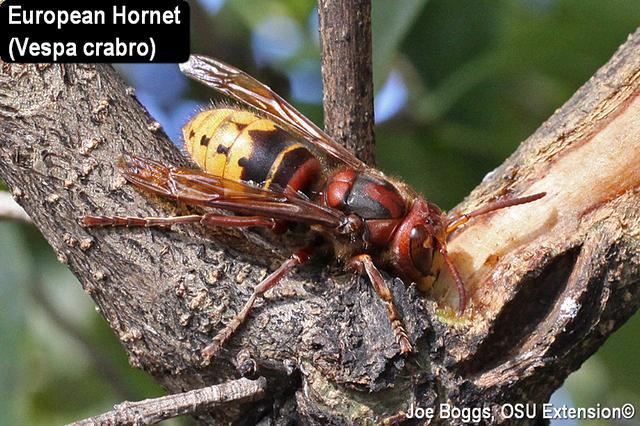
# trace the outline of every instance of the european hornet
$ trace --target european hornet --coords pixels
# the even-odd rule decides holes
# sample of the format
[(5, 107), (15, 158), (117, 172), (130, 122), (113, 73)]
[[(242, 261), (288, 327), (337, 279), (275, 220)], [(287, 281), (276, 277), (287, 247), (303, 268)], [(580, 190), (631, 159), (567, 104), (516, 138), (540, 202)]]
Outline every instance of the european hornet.
[[(379, 297), (384, 301), (392, 328), (402, 353), (411, 352), (412, 346), (389, 289), (377, 267), (385, 268), (407, 282), (416, 282), (420, 290), (427, 291), (436, 279), (442, 264), (446, 265), (455, 280), (459, 297), (459, 313), (465, 312), (467, 300), (464, 284), (447, 252), (447, 236), (455, 229), (474, 217), (507, 207), (531, 202), (546, 195), (541, 193), (518, 198), (499, 199), (471, 213), (449, 217), (436, 205), (426, 200), (407, 185), (362, 162), (265, 85), (238, 69), (205, 56), (192, 55), (180, 68), (188, 76), (256, 110), (252, 112), (234, 107), (216, 107), (197, 113), (183, 128), (185, 147), (199, 168), (169, 167), (151, 159), (132, 157), (121, 166), (124, 178), (140, 189), (191, 205), (220, 208), (239, 215), (229, 216), (212, 213), (171, 217), (83, 216), (82, 223), (87, 226), (165, 226), (174, 224), (193, 223), (214, 227), (264, 227), (279, 232), (292, 223), (307, 224), (310, 231), (324, 237), (336, 259), (348, 269), (367, 275)], [(314, 250), (306, 248), (297, 251), (278, 268), (257, 285), (243, 308), (215, 337), (203, 351), (203, 358), (210, 359), (246, 319), (256, 299), (297, 266), (308, 261)]]

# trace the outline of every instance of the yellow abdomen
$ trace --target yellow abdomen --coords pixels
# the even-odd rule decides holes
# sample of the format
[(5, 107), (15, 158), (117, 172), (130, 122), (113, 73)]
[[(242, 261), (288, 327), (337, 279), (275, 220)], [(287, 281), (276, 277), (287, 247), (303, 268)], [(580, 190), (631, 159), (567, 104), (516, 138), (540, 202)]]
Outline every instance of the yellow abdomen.
[(250, 182), (266, 188), (284, 188), (288, 185), (302, 191), (320, 173), (320, 163), (301, 141), (279, 128), (271, 121), (260, 117), (250, 112), (228, 108), (213, 108), (196, 114), (183, 128), (185, 147), (195, 161), (204, 171), (217, 176), (237, 181)]

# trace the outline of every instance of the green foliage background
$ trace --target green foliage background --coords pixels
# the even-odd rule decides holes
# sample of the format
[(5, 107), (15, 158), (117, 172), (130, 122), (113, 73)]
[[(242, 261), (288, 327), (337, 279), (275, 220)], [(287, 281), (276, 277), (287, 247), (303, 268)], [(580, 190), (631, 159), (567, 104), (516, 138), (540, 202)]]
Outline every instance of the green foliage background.
[[(374, 78), (379, 89), (393, 70), (403, 77), (408, 96), (404, 108), (376, 128), (378, 162), (383, 171), (402, 177), (444, 208), (451, 208), (504, 159), (592, 75), (640, 23), (640, 5), (637, 0), (393, 0), (373, 0)], [(45, 425), (65, 423), (110, 409), (117, 401), (153, 397), (163, 393), (146, 375), (128, 366), (123, 350), (74, 277), (57, 260), (38, 232), (27, 224), (0, 223), (0, 425)], [(216, 13), (207, 13), (200, 3), (192, 2), (192, 50), (223, 59), (257, 76), (286, 97), (290, 91), (286, 72), (303, 63), (320, 64), (316, 34), (310, 29), (315, 3), (309, 0), (227, 0)], [(638, 315), (618, 331), (594, 357), (569, 379), (558, 399), (577, 406), (617, 406), (630, 401), (640, 408), (639, 319)], [(273, 16), (285, 16), (303, 29), (297, 50), (286, 58), (257, 68), (251, 52), (252, 30)], [(212, 93), (192, 85), (184, 96), (206, 102)], [(321, 105), (297, 103), (301, 110), (320, 123)]]

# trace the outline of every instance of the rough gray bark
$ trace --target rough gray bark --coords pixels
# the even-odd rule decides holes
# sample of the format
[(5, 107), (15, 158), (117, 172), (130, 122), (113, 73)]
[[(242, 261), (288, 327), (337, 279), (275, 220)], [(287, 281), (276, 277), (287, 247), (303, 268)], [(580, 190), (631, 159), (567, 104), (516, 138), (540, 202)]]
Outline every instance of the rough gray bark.
[[(133, 190), (119, 178), (116, 163), (118, 156), (138, 154), (175, 164), (186, 162), (109, 65), (0, 65), (0, 176), (55, 250), (60, 260), (69, 265), (122, 342), (133, 366), (143, 368), (171, 393), (203, 387), (235, 376), (235, 356), (241, 347), (249, 351), (269, 386), (264, 400), (199, 417), (202, 421), (235, 420), (250, 423), (264, 417), (336, 422), (377, 421), (407, 409), (411, 403), (425, 408), (446, 401), (466, 408), (512, 401), (541, 402), (638, 308), (640, 302), (639, 167), (640, 140), (638, 98), (640, 91), (640, 32), (636, 32), (611, 60), (500, 167), (478, 187), (460, 208), (465, 210), (497, 195), (554, 186), (545, 202), (473, 222), (455, 236), (449, 247), (473, 296), (469, 316), (458, 320), (436, 309), (436, 303), (396, 280), (392, 283), (395, 298), (417, 352), (400, 358), (384, 308), (366, 281), (343, 275), (334, 267), (308, 266), (271, 292), (212, 365), (203, 366), (199, 352), (241, 306), (266, 270), (288, 254), (280, 242), (267, 241), (255, 234), (233, 231), (208, 231), (192, 226), (176, 227), (174, 231), (145, 229), (83, 229), (76, 220), (84, 213), (164, 215), (187, 210)], [(583, 160), (564, 180), (550, 180), (577, 159)], [(447, 293), (438, 287), (435, 296), (447, 300)], [(602, 146), (614, 149), (615, 156), (605, 155)]]

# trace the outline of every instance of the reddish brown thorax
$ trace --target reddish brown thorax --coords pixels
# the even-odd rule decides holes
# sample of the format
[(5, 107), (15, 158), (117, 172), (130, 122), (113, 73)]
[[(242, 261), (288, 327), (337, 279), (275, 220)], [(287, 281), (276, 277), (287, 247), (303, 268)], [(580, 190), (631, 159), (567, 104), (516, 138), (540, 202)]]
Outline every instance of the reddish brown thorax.
[(364, 222), (364, 239), (374, 247), (382, 247), (388, 244), (397, 228), (406, 214), (407, 210), (406, 203), (396, 187), (389, 182), (366, 172), (359, 172), (352, 169), (344, 169), (336, 172), (330, 176), (327, 182), (324, 200), (327, 206), (338, 209), (348, 214), (354, 214), (360, 217)]
[(324, 199), (326, 205), (340, 210), (350, 215), (355, 214), (364, 221), (364, 238), (369, 244), (369, 249), (373, 252), (379, 251), (381, 260), (393, 269), (400, 277), (408, 282), (416, 282), (421, 290), (428, 290), (437, 277), (440, 267), (436, 255), (438, 249), (446, 244), (446, 229), (444, 216), (438, 206), (419, 197), (412, 201), (404, 201), (408, 197), (403, 197), (397, 187), (390, 182), (370, 173), (356, 171), (352, 169), (342, 169), (331, 175), (327, 181)]

